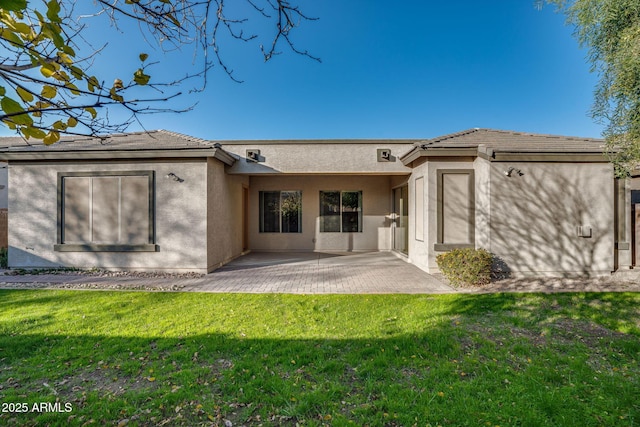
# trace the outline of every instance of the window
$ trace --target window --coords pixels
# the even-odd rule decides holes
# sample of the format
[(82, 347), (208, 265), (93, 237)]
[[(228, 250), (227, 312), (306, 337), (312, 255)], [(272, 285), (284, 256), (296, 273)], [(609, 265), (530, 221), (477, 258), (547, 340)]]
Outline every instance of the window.
[(320, 191), (320, 232), (362, 232), (362, 191)]
[(262, 191), (259, 193), (260, 201), (260, 232), (289, 233), (301, 233), (301, 213), (302, 215), (301, 202), (302, 198), (301, 191)]
[(55, 251), (156, 251), (155, 238), (154, 193), (154, 171), (126, 171), (124, 172), (71, 172), (58, 174), (58, 243), (54, 247)]
[(456, 248), (475, 246), (475, 206), (474, 171), (467, 169), (453, 170), (437, 170), (437, 242), (434, 250), (444, 251)]

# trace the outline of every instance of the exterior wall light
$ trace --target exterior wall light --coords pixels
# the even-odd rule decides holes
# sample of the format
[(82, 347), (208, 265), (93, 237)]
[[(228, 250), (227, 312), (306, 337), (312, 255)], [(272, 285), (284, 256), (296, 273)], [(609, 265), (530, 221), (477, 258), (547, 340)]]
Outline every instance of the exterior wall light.
[(504, 171), (504, 174), (508, 177), (512, 177), (512, 174), (515, 173), (519, 176), (523, 176), (524, 174), (521, 170), (513, 167), (509, 167), (508, 170)]
[(184, 179), (181, 178), (176, 175), (175, 173), (171, 172), (166, 175), (165, 178), (174, 180), (174, 181), (182, 183), (183, 181), (184, 183)]

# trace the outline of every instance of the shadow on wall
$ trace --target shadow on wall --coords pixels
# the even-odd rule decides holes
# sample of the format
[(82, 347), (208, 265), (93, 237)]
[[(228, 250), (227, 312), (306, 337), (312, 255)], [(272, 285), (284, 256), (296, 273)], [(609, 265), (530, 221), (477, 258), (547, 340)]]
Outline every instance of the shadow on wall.
[[(495, 169), (491, 181), (490, 235), (491, 251), (497, 256), (494, 265), (502, 275), (513, 273), (551, 273), (564, 276), (586, 276), (613, 271), (613, 206), (612, 183), (602, 171), (602, 166), (597, 169), (573, 165), (569, 167), (557, 165), (538, 165), (521, 169), (523, 174), (497, 175)], [(489, 213), (480, 205), (478, 214), (486, 217)], [(581, 236), (578, 227), (582, 227)]]

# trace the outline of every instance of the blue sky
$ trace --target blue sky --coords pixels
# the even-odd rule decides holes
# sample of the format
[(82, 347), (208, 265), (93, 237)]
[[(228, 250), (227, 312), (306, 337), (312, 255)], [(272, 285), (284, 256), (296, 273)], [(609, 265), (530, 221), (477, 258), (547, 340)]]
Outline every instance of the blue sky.
[[(440, 2), (427, 1), (329, 0), (301, 1), (302, 9), (319, 20), (303, 23), (293, 36), (298, 46), (321, 58), (320, 63), (287, 51), (265, 64), (256, 44), (224, 43), (222, 54), (242, 84), (231, 81), (218, 66), (211, 70), (205, 92), (184, 96), (169, 106), (182, 107), (198, 104), (188, 113), (147, 115), (142, 117), (145, 129), (167, 129), (208, 139), (428, 138), (475, 127), (481, 127), (550, 134), (599, 137), (602, 129), (588, 115), (597, 76), (590, 73), (585, 51), (580, 49), (564, 19), (549, 6), (540, 11), (534, 7), (534, 0), (470, 1)], [(111, 33), (109, 46), (95, 65), (94, 72), (107, 74), (134, 67), (139, 51), (148, 51), (151, 60), (164, 61), (150, 71), (154, 78), (169, 75), (180, 76), (193, 65), (192, 50), (166, 54), (145, 46), (136, 29), (123, 27), (124, 34)], [(101, 39), (108, 30), (91, 22), (89, 28)], [(130, 131), (143, 129), (135, 124)]]

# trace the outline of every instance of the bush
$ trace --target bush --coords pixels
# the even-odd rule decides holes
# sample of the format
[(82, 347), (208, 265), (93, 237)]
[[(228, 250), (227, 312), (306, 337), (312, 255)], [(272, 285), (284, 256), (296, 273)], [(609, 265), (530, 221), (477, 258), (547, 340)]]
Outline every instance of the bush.
[(436, 261), (441, 272), (449, 281), (452, 286), (480, 286), (488, 284), (491, 279), (491, 274), (493, 258), (492, 254), (483, 249), (462, 248), (453, 250), (437, 255)]
[(8, 264), (8, 252), (7, 248), (3, 247), (0, 247), (0, 268), (7, 268)]

